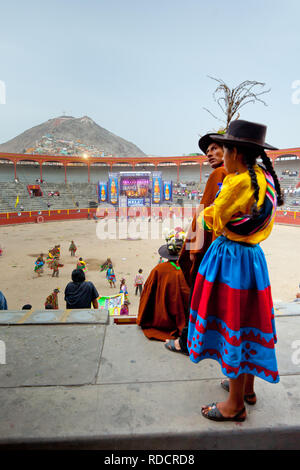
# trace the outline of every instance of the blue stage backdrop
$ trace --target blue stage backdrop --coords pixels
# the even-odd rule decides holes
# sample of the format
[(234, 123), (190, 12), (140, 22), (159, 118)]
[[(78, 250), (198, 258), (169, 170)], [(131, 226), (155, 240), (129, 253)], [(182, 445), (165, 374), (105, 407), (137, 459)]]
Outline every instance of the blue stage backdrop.
[(164, 181), (163, 184), (163, 200), (167, 202), (171, 202), (172, 200), (172, 181)]
[(119, 194), (118, 175), (116, 174), (111, 174), (113, 173), (109, 174), (108, 189), (108, 196), (109, 202), (113, 204), (113, 205), (117, 205), (118, 204)]
[(157, 205), (161, 204), (163, 196), (162, 185), (162, 181), (161, 172), (153, 172), (152, 179), (152, 204), (156, 204)]
[(98, 186), (98, 201), (101, 202), (106, 202), (107, 200), (107, 182), (99, 181)]

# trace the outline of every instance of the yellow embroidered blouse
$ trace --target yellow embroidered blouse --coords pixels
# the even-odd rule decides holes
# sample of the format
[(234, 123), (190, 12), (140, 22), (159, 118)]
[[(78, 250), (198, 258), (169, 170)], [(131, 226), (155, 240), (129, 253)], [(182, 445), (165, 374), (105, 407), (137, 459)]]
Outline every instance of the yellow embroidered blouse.
[[(268, 224), (266, 228), (251, 235), (241, 235), (231, 232), (225, 225), (231, 220), (232, 216), (238, 213), (243, 214), (250, 214), (252, 205), (254, 201), (254, 191), (251, 185), (251, 179), (248, 171), (240, 174), (230, 174), (225, 177), (221, 190), (213, 205), (206, 208), (200, 213), (197, 220), (200, 225), (205, 225), (205, 229), (214, 232), (215, 236), (223, 235), (233, 241), (242, 242), (252, 244), (257, 244), (266, 239), (271, 233), (274, 223), (274, 219)], [(265, 197), (267, 185), (263, 170), (256, 164), (254, 168), (260, 190), (259, 191), (258, 209), (262, 206)]]

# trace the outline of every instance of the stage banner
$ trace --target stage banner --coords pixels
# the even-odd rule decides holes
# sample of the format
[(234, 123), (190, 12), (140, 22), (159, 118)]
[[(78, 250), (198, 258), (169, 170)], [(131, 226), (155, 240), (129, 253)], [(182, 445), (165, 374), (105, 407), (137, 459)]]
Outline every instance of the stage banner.
[(98, 201), (101, 202), (106, 202), (107, 200), (107, 183), (105, 182), (100, 181), (98, 184)]
[(109, 315), (111, 316), (115, 316), (120, 315), (121, 306), (123, 305), (125, 298), (124, 293), (120, 293), (112, 296), (103, 296), (98, 298), (99, 309), (105, 309), (109, 311)]
[(164, 181), (163, 184), (163, 200), (167, 202), (170, 201), (172, 201), (172, 181)]
[(141, 207), (145, 205), (145, 198), (128, 198), (127, 203), (129, 208), (130, 207)]
[(162, 195), (163, 197), (162, 190), (162, 181), (161, 172), (153, 172), (152, 181), (152, 203), (155, 204), (161, 204), (162, 200)]
[(108, 196), (109, 202), (115, 205), (118, 203), (119, 193), (118, 180), (118, 176), (114, 174), (109, 174), (108, 189)]

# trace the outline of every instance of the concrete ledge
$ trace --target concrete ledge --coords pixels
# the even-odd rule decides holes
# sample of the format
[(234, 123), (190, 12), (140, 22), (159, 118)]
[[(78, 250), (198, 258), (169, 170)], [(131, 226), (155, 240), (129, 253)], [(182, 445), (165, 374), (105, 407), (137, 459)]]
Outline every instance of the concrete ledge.
[[(0, 448), (23, 449), (27, 448), (38, 449), (133, 450), (160, 450), (259, 449), (299, 449), (300, 428), (289, 404), (282, 401), (285, 397), (282, 388), (277, 396), (278, 400), (268, 407), (270, 396), (265, 395), (258, 410), (247, 406), (248, 418), (244, 423), (216, 423), (205, 420), (200, 413), (201, 404), (211, 401), (212, 392), (215, 399), (224, 399), (224, 393), (217, 388), (219, 384), (212, 380), (210, 384), (196, 383), (191, 388), (189, 383), (175, 384), (171, 398), (167, 392), (171, 385), (158, 383), (147, 394), (148, 384), (143, 384), (130, 401), (120, 399), (116, 403), (116, 393), (113, 386), (92, 390), (88, 387), (83, 390), (61, 390), (57, 393), (52, 389), (35, 391), (35, 410), (30, 403), (31, 388), (11, 397), (11, 404), (17, 407), (12, 414), (16, 416), (20, 411), (19, 407), (27, 402), (28, 410), (22, 412), (23, 423), (12, 420), (18, 425), (10, 429), (6, 438), (1, 433)], [(181, 402), (184, 391), (189, 388), (193, 391), (203, 388), (203, 393), (191, 398), (189, 405)], [(119, 386), (119, 391), (126, 399), (132, 392), (132, 386)], [(279, 403), (283, 404), (282, 412), (275, 414)], [(139, 402), (135, 400), (137, 393), (144, 395)], [(48, 401), (48, 410), (41, 409)], [(176, 414), (173, 408), (176, 401)]]
[(46, 324), (60, 324), (64, 323), (83, 324), (94, 323), (105, 324), (109, 324), (109, 314), (107, 310), (103, 309), (57, 309), (59, 310), (51, 309), (41, 309), (39, 310), (23, 310), (19, 311), (15, 310), (8, 310), (0, 311), (0, 325), (21, 325), (25, 324), (29, 325)]
[(177, 433), (166, 435), (147, 435), (136, 437), (130, 437), (116, 436), (112, 437), (102, 436), (94, 436), (88, 439), (84, 437), (75, 439), (66, 438), (61, 440), (40, 439), (39, 441), (28, 439), (21, 443), (0, 443), (1, 447), (1, 451), (5, 450), (10, 451), (19, 450), (51, 450), (120, 451), (127, 451), (129, 456), (131, 451), (167, 451), (234, 450), (299, 450), (300, 427), (283, 430), (275, 430), (271, 433), (267, 433), (263, 430), (258, 429), (243, 434), (232, 431), (230, 433), (222, 431), (213, 433), (202, 433), (181, 435)]
[(281, 379), (275, 386), (257, 378), (256, 383), (257, 403), (254, 407), (246, 405), (248, 419), (242, 423), (218, 423), (202, 418), (201, 405), (226, 399), (226, 392), (220, 386), (220, 381), (223, 377), (216, 361), (206, 360), (196, 365), (186, 356), (167, 351), (162, 342), (148, 340), (137, 325), (93, 325), (89, 324), (71, 325), (13, 325), (0, 327), (0, 339), (5, 341), (7, 349), (7, 364), (0, 364), (0, 449), (55, 449), (118, 450), (174, 450), (249, 449), (289, 450), (300, 449), (300, 356), (293, 346), (300, 338), (300, 315), (276, 316), (278, 365)]

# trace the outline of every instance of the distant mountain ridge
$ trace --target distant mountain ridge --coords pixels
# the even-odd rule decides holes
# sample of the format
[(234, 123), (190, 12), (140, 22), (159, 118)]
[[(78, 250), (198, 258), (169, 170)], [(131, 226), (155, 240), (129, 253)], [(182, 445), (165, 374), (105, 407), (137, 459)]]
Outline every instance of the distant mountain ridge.
[[(93, 149), (97, 149), (105, 155), (122, 156), (147, 156), (144, 152), (134, 144), (114, 134), (100, 126), (87, 116), (79, 118), (75, 118), (71, 116), (59, 116), (27, 130), (10, 140), (0, 145), (0, 152), (17, 153), (30, 153), (30, 149), (34, 149), (33, 153), (42, 153), (44, 144), (44, 140), (48, 137), (48, 145), (51, 140), (56, 144), (61, 141), (63, 149), (63, 142), (74, 142), (74, 147), (78, 155), (78, 146), (85, 147), (89, 153), (89, 147)], [(73, 149), (69, 146), (68, 153)]]

